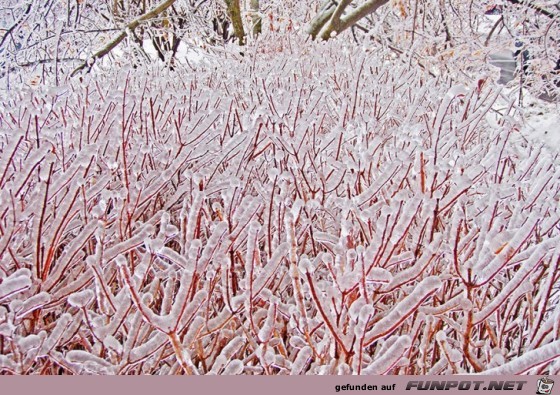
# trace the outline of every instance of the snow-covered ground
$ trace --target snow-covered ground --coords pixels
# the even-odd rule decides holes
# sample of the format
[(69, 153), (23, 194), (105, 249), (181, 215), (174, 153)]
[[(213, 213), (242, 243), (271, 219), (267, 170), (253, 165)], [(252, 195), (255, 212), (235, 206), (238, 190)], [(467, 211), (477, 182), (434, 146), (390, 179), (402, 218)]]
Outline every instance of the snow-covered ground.
[[(542, 143), (549, 148), (560, 153), (560, 102), (544, 100), (531, 95), (528, 91), (523, 91), (523, 106), (518, 110), (522, 112), (524, 122), (521, 129), (522, 137), (537, 145)], [(498, 84), (504, 85), (503, 95), (507, 98), (515, 98), (516, 100), (519, 95), (519, 89), (514, 83), (510, 84), (515, 78), (516, 64), (511, 51), (505, 51), (492, 54), (490, 63), (495, 66), (500, 68), (500, 77)]]
[(506, 50), (502, 51), (498, 51), (490, 54), (490, 64), (500, 68), (500, 78), (498, 81), (499, 84), (506, 84), (514, 79), (516, 68), (516, 62), (512, 52), (513, 51)]
[(526, 99), (529, 103), (526, 110), (526, 123), (522, 131), (528, 138), (534, 141), (540, 141), (553, 150), (560, 152), (560, 105), (557, 103), (549, 103), (545, 101), (531, 97)]
[[(534, 144), (538, 144), (542, 143), (556, 152), (560, 152), (560, 102), (549, 101), (534, 97), (525, 91), (523, 94), (523, 108), (524, 124), (521, 129), (522, 136)], [(510, 97), (519, 95), (519, 88), (512, 88), (508, 87), (516, 77), (517, 62), (511, 49), (504, 49), (495, 51), (491, 53), (489, 63), (500, 69), (500, 77), (497, 83), (505, 86), (504, 93), (505, 97)], [(486, 34), (490, 31), (490, 27), (499, 19), (499, 15), (485, 15), (489, 23), (481, 24), (479, 30), (481, 34)]]

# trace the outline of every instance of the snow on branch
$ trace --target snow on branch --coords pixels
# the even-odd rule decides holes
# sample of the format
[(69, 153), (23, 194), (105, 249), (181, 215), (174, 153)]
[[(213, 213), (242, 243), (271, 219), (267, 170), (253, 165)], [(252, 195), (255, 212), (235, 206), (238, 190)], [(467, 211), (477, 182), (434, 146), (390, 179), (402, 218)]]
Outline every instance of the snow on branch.
[[(0, 371), (21, 374), (70, 374), (91, 373), (144, 374), (385, 374), (515, 373), (558, 374), (559, 287), (560, 181), (557, 158), (544, 148), (537, 148), (517, 137), (520, 121), (513, 107), (499, 108), (499, 93), (489, 84), (467, 83), (451, 87), (439, 83), (423, 70), (395, 58), (392, 50), (380, 48), (376, 56), (335, 40), (319, 43), (291, 37), (295, 41), (266, 43), (239, 59), (196, 70), (123, 69), (69, 82), (60, 88), (25, 88), (0, 97)], [(349, 14), (338, 12), (342, 24)]]

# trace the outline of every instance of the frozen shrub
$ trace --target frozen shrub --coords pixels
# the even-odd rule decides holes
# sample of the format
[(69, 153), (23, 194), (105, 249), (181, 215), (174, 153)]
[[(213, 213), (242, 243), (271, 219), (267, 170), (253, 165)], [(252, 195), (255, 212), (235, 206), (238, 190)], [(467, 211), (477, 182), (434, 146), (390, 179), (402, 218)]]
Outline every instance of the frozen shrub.
[(558, 374), (559, 339), (558, 272), (560, 173), (556, 157), (541, 148), (522, 144), (512, 105), (496, 115), (494, 105), (500, 93), (487, 86), (452, 86), (389, 56), (361, 52), (338, 42), (304, 44), (289, 37), (270, 46), (253, 46), (243, 59), (190, 73), (179, 69), (162, 79), (158, 70), (128, 70), (71, 83), (60, 89), (25, 89), (0, 98), (0, 368), (4, 373), (203, 374), (410, 374), (480, 372), (502, 360), (502, 373)]

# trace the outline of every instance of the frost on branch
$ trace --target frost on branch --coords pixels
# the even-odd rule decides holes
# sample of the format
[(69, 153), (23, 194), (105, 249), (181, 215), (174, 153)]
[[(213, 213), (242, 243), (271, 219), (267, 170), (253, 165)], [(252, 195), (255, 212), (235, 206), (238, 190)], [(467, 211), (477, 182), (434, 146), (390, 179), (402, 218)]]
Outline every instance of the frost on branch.
[[(513, 373), (558, 374), (558, 337), (560, 177), (556, 158), (543, 149), (518, 143), (516, 114), (512, 111), (490, 126), (485, 115), (493, 110), (496, 93), (489, 87), (449, 88), (436, 84), (428, 74), (378, 53), (375, 57), (334, 42), (285, 46), (290, 56), (263, 51), (239, 61), (169, 79), (132, 70), (100, 76), (95, 80), (69, 83), (63, 91), (21, 90), (1, 99), (0, 126), (0, 371), (9, 373), (202, 374), (412, 374), (476, 372)], [(346, 67), (350, 63), (364, 65), (360, 70)]]

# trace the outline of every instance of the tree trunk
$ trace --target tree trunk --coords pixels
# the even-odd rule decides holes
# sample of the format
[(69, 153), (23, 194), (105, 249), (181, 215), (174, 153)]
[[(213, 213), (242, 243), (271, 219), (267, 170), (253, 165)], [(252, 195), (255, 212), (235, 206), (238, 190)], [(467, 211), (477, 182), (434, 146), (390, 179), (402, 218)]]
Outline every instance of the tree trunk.
[(260, 14), (260, 1), (258, 0), (250, 0), (251, 21), (253, 37), (257, 37), (262, 31), (262, 22)]
[(234, 31), (235, 36), (239, 39), (239, 45), (244, 45), (245, 34), (241, 14), (240, 4), (239, 0), (225, 0), (227, 7), (228, 13), (233, 25)]

